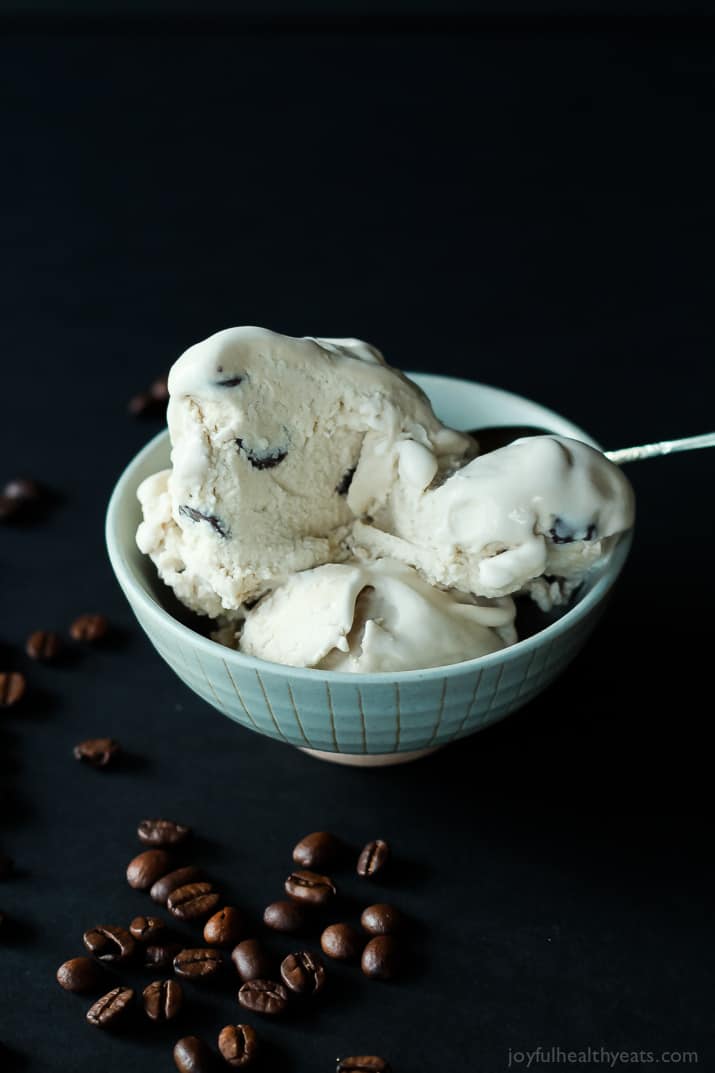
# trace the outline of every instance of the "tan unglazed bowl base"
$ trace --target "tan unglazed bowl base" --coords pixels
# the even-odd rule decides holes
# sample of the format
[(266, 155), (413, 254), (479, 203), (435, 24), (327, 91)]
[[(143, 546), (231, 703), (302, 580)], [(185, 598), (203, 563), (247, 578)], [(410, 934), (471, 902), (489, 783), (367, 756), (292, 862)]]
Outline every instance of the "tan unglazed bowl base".
[(439, 750), (442, 746), (431, 747), (417, 750), (379, 754), (355, 754), (331, 752), (301, 747), (300, 751), (316, 759), (342, 765), (360, 767), (381, 767), (406, 763), (423, 758)]

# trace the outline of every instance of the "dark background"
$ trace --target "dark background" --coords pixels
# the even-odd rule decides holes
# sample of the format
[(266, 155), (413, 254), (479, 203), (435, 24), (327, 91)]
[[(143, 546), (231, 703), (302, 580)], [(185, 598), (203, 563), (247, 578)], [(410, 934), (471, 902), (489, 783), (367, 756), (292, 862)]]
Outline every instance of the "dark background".
[[(700, 1070), (715, 1068), (712, 1025), (712, 579), (707, 572), (714, 537), (712, 456), (705, 451), (633, 467), (640, 516), (633, 556), (603, 625), (569, 672), (539, 700), (505, 723), (404, 769), (354, 771), (328, 766), (238, 728), (187, 692), (137, 628), (106, 563), (101, 525), (111, 487), (130, 457), (160, 425), (129, 418), (125, 404), (189, 344), (224, 326), (254, 322), (293, 334), (359, 335), (377, 344), (397, 366), (468, 376), (515, 390), (562, 411), (613, 448), (712, 428), (715, 42), (712, 23), (663, 20), (375, 19), (172, 18), (43, 19), (25, 13), (5, 22), (0, 48), (3, 111), (0, 478), (26, 473), (48, 482), (63, 498), (43, 523), (0, 530), (1, 666), (25, 669), (32, 689), (20, 707), (0, 713), (0, 849), (16, 858), (17, 876), (0, 884), (0, 1039), (8, 1046), (1, 1069), (152, 1072), (172, 1069), (170, 1047), (179, 1035), (198, 1031), (213, 1043), (221, 1025), (240, 1019), (231, 987), (191, 999), (180, 1027), (110, 1037), (83, 1024), (86, 999), (61, 992), (53, 980), (58, 963), (82, 951), (81, 933), (95, 922), (127, 922), (151, 904), (123, 882), (140, 817), (168, 814), (193, 825), (201, 837), (187, 856), (208, 869), (231, 898), (255, 915), (280, 892), (297, 837), (326, 826), (355, 843), (382, 836), (394, 843), (395, 867), (374, 893), (345, 872), (335, 877), (356, 905), (392, 899), (415, 920), (405, 979), (395, 985), (368, 984), (355, 969), (335, 969), (332, 993), (307, 1019), (257, 1026), (267, 1044), (264, 1069), (293, 1073), (331, 1071), (335, 1055), (365, 1051), (389, 1056), (396, 1072), (505, 1070), (510, 1049), (698, 1050)], [(38, 627), (62, 630), (86, 609), (105, 610), (116, 626), (114, 642), (53, 669), (27, 664), (24, 637)], [(94, 772), (71, 759), (75, 741), (102, 733), (117, 737), (130, 755), (116, 771)]]

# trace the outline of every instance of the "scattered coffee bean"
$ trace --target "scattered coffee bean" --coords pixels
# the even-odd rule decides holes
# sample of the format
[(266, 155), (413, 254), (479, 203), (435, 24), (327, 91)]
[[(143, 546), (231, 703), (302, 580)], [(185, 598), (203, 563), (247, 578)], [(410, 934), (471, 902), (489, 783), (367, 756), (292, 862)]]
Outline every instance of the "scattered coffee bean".
[(136, 394), (130, 398), (127, 408), (131, 416), (143, 418), (144, 417), (161, 416), (163, 408), (160, 401), (149, 391), (145, 391)]
[(55, 632), (39, 630), (32, 633), (26, 641), (26, 655), (35, 660), (49, 662), (54, 660), (60, 655), (62, 648), (61, 638)]
[(86, 1019), (91, 1025), (102, 1028), (112, 1028), (125, 1014), (134, 997), (134, 991), (127, 987), (116, 987), (93, 1004), (87, 1012)]
[(391, 1067), (383, 1058), (376, 1056), (356, 1056), (340, 1059), (338, 1061), (335, 1073), (391, 1073)]
[(294, 848), (292, 856), (294, 863), (305, 869), (330, 868), (339, 858), (341, 850), (341, 844), (335, 836), (328, 832), (314, 832), (301, 839)]
[(171, 857), (166, 851), (158, 849), (144, 851), (132, 859), (127, 867), (126, 874), (127, 881), (133, 889), (146, 890), (152, 886), (169, 871), (171, 864)]
[(187, 884), (175, 890), (168, 896), (167, 907), (173, 915), (182, 920), (193, 920), (208, 915), (216, 907), (220, 900), (220, 896), (209, 882), (196, 882)]
[(44, 490), (40, 484), (32, 479), (28, 478), (16, 478), (6, 483), (1, 493), (6, 497), (12, 500), (18, 501), (23, 504), (34, 504), (39, 502), (43, 498), (45, 494)]
[(345, 923), (338, 923), (328, 926), (322, 933), (320, 941), (321, 947), (324, 953), (333, 959), (347, 961), (357, 959), (360, 955), (364, 945), (364, 941), (358, 931), (350, 925)]
[(137, 834), (140, 842), (148, 846), (163, 848), (175, 846), (184, 842), (190, 836), (190, 828), (171, 820), (161, 819), (145, 819), (138, 824)]
[(229, 906), (218, 911), (206, 922), (203, 932), (204, 939), (209, 945), (226, 946), (233, 946), (238, 942), (245, 927), (243, 916), (237, 909)]
[(388, 843), (382, 840), (375, 840), (366, 844), (360, 854), (357, 864), (357, 874), (363, 877), (370, 877), (380, 872), (386, 865), (390, 855), (390, 849)]
[(281, 963), (280, 972), (284, 984), (296, 994), (307, 995), (317, 994), (324, 986), (326, 975), (324, 966), (320, 958), (307, 951), (302, 951), (289, 954)]
[(121, 750), (119, 743), (110, 738), (94, 738), (85, 740), (74, 747), (73, 754), (76, 759), (89, 764), (96, 768), (104, 768), (115, 762)]
[(361, 967), (364, 974), (370, 978), (383, 979), (391, 979), (397, 974), (399, 963), (399, 949), (393, 935), (380, 935), (371, 939), (364, 948), (361, 960)]
[(288, 1004), (289, 998), (286, 988), (277, 982), (259, 979), (246, 982), (240, 988), (238, 994), (238, 1001), (241, 1006), (253, 1012), (270, 1016), (277, 1016), (284, 1012)]
[(131, 934), (123, 928), (111, 925), (100, 925), (86, 931), (83, 936), (83, 941), (87, 950), (101, 961), (111, 963), (127, 962), (133, 956), (136, 946), (135, 941)]
[(159, 918), (151, 916), (138, 916), (131, 921), (129, 930), (134, 939), (139, 942), (148, 943), (153, 943), (156, 938), (166, 929), (166, 923)]
[(249, 1024), (226, 1025), (221, 1031), (218, 1038), (218, 1048), (225, 1062), (232, 1068), (245, 1068), (253, 1062), (258, 1050), (258, 1038), (256, 1032)]
[(175, 957), (182, 949), (182, 945), (175, 942), (156, 944), (149, 945), (143, 950), (144, 967), (157, 970), (172, 970)]
[(0, 493), (0, 522), (12, 521), (20, 516), (23, 510), (23, 505), (21, 500), (16, 499)]
[(155, 379), (150, 386), (149, 393), (158, 403), (166, 404), (169, 399), (168, 376), (164, 375)]
[(92, 643), (98, 642), (108, 634), (109, 624), (107, 618), (99, 613), (85, 613), (74, 620), (70, 627), (70, 636), (77, 641)]
[(299, 903), (282, 900), (269, 904), (264, 911), (263, 918), (264, 924), (273, 930), (285, 933), (296, 933), (302, 931), (305, 926), (305, 914)]
[(96, 963), (90, 958), (82, 956), (71, 959), (62, 964), (57, 970), (56, 977), (59, 984), (65, 990), (78, 993), (86, 992), (96, 989), (101, 978), (101, 972)]
[(0, 855), (0, 880), (8, 878), (14, 874), (14, 863), (11, 857), (4, 855)]
[(313, 906), (323, 906), (335, 895), (336, 889), (331, 879), (326, 876), (306, 870), (296, 870), (289, 875), (284, 884), (286, 893), (293, 899)]
[(213, 1057), (212, 1053), (206, 1044), (199, 1038), (194, 1035), (180, 1039), (175, 1045), (173, 1051), (173, 1057), (175, 1065), (179, 1073), (207, 1073), (214, 1068)]
[(366, 908), (361, 915), (361, 924), (365, 931), (372, 935), (382, 935), (393, 934), (401, 929), (403, 922), (400, 912), (392, 905), (385, 903), (377, 903)]
[(220, 951), (209, 948), (182, 949), (174, 959), (174, 970), (179, 976), (189, 979), (196, 979), (216, 976), (221, 970), (223, 966), (223, 959)]
[(179, 1014), (183, 1001), (183, 992), (180, 984), (173, 980), (157, 980), (149, 984), (143, 991), (144, 1010), (149, 1018), (154, 1021), (167, 1021), (172, 1020)]
[(0, 707), (10, 707), (15, 705), (21, 700), (25, 693), (26, 689), (26, 680), (23, 674), (19, 672), (0, 672)]
[(241, 942), (232, 950), (231, 957), (239, 976), (243, 982), (255, 979), (262, 979), (269, 978), (273, 970), (273, 960), (263, 948), (257, 939), (249, 939)]
[(150, 897), (157, 903), (166, 905), (169, 896), (172, 892), (185, 885), (200, 880), (201, 870), (193, 866), (186, 866), (175, 870), (161, 877), (150, 889)]

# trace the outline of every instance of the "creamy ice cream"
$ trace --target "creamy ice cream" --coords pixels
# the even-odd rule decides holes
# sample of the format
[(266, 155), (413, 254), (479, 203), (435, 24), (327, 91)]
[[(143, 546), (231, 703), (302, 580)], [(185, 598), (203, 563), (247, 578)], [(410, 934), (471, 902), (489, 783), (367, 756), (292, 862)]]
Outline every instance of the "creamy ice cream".
[(528, 593), (545, 609), (568, 598), (594, 563), (603, 559), (633, 520), (633, 493), (625, 476), (599, 452), (579, 442), (556, 436), (531, 437), (480, 457), (472, 438), (441, 425), (421, 389), (387, 365), (378, 351), (357, 339), (294, 339), (257, 328), (237, 328), (220, 332), (186, 351), (170, 371), (168, 422), (172, 445), (172, 468), (147, 479), (138, 490), (144, 516), (136, 540), (183, 604), (220, 622), (218, 638), (262, 658), (293, 665), (357, 671), (395, 670), (442, 665), (496, 650), (515, 640), (513, 594)]

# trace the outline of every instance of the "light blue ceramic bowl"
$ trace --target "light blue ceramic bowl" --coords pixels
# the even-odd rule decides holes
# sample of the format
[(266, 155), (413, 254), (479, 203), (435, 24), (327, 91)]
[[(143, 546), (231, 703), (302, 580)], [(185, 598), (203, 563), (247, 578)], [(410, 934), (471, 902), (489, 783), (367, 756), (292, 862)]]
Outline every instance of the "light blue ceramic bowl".
[[(593, 571), (573, 607), (543, 630), (503, 651), (443, 668), (375, 674), (356, 674), (298, 669), (270, 663), (224, 648), (178, 621), (163, 605), (168, 596), (150, 560), (139, 553), (134, 540), (141, 513), (135, 491), (145, 477), (169, 465), (169, 436), (165, 431), (153, 439), (129, 464), (115, 487), (107, 512), (106, 535), (109, 554), (115, 574), (138, 620), (160, 655), (195, 693), (242, 726), (336, 762), (371, 765), (408, 761), (488, 726), (527, 704), (569, 664), (597, 623), (611, 589), (625, 563), (631, 541), (630, 534), (623, 538), (606, 564)], [(459, 430), (500, 424), (540, 426), (594, 444), (586, 433), (554, 412), (519, 396), (477, 383), (432, 375), (414, 374), (413, 379), (426, 391), (440, 419)]]

